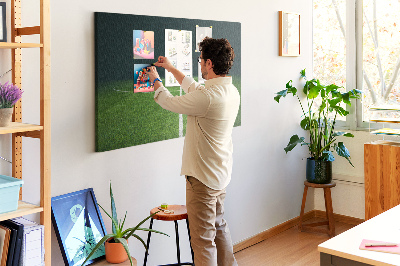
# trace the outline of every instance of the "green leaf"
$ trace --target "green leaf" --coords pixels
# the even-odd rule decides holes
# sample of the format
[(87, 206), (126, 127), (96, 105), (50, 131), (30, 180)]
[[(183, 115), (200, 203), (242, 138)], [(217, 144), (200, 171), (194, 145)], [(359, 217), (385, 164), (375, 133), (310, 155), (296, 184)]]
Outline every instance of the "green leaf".
[(325, 98), (325, 93), (326, 93), (325, 89), (321, 89), (320, 94), (321, 92), (321, 97), (324, 98)]
[(306, 74), (305, 69), (304, 69), (300, 71), (301, 78), (307, 79), (306, 78)]
[(303, 142), (305, 138), (303, 137), (299, 138), (299, 136), (297, 135), (293, 135), (290, 139), (290, 140), (286, 148), (284, 148), (284, 149), (286, 153), (290, 151), (298, 144)]
[(336, 131), (338, 132), (335, 132), (331, 135), (334, 137), (341, 136), (345, 134), (346, 134), (346, 132), (342, 132)]
[(353, 137), (355, 136), (351, 133), (346, 133), (342, 136), (349, 137)]
[(167, 234), (153, 229), (143, 228), (137, 228), (137, 230), (146, 231), (148, 231), (156, 233), (165, 235), (169, 237), (171, 237)]
[(346, 93), (342, 93), (342, 96), (343, 102), (349, 105), (351, 105), (350, 98), (350, 96), (348, 92)]
[(331, 107), (336, 111), (337, 111), (339, 115), (344, 116), (345, 116), (350, 113), (343, 108), (339, 106), (334, 106), (336, 107)]
[(310, 120), (309, 117), (305, 117), (300, 123), (301, 128), (305, 130), (310, 130), (310, 122), (309, 124)]
[(323, 111), (326, 107), (326, 103), (327, 102), (323, 101), (320, 106), (319, 108), (319, 112), (323, 112)]
[(128, 245), (127, 240), (123, 238), (115, 238), (114, 240), (117, 242), (121, 243), (123, 246), (127, 254), (131, 264), (131, 266), (133, 266), (133, 262), (131, 257)]
[(342, 101), (342, 97), (340, 96), (341, 97), (332, 98), (334, 99), (329, 99), (328, 102), (331, 108), (332, 107), (338, 106), (336, 105)]
[(349, 91), (350, 97), (351, 98), (355, 98), (360, 99), (362, 92), (362, 91), (355, 89)]
[(314, 78), (313, 80), (307, 81), (306, 82), (303, 88), (303, 93), (307, 95), (309, 90), (316, 86), (315, 82), (316, 83), (315, 79)]
[(355, 166), (351, 163), (350, 158), (350, 154), (348, 150), (343, 143), (344, 142), (339, 142), (336, 146), (335, 144), (336, 151), (338, 155), (347, 159), (350, 164), (354, 167)]
[(108, 239), (114, 237), (114, 234), (110, 234), (103, 236), (101, 239), (92, 250), (90, 254), (89, 254), (85, 260), (81, 265), (82, 266), (86, 265), (85, 264), (97, 250), (98, 249), (99, 249), (102, 244)]
[(326, 85), (326, 89), (327, 93), (329, 93), (333, 91), (334, 92), (336, 92), (338, 89), (340, 87), (334, 84), (332, 84), (327, 86)]
[(124, 226), (127, 214), (127, 211), (126, 211), (124, 219), (121, 225), (121, 231), (123, 227)]
[(314, 86), (311, 88), (310, 89), (307, 96), (309, 99), (313, 99), (317, 97), (318, 96), (321, 89), (321, 87), (319, 86)]
[[(118, 221), (117, 211), (116, 210), (115, 203), (112, 191), (111, 183), (111, 179), (110, 181), (110, 192), (111, 204), (112, 218), (116, 221)], [(112, 230), (115, 235), (117, 230), (118, 224), (117, 222), (117, 226), (116, 224), (115, 226), (113, 222), (112, 229)]]
[[(106, 214), (111, 220), (114, 228), (115, 225), (115, 228), (118, 228), (118, 221), (117, 221), (102, 207), (99, 203), (98, 205)], [(116, 235), (117, 233), (115, 229), (115, 233), (113, 229), (113, 234)]]
[(145, 248), (147, 252), (147, 248), (148, 249), (145, 243), (142, 238), (141, 239), (138, 235), (134, 234), (132, 236), (139, 240), (143, 245)]
[(274, 97), (274, 100), (278, 102), (278, 104), (281, 97), (285, 97), (287, 94), (288, 89), (284, 89), (286, 90), (278, 91), (280, 92), (276, 93), (278, 95)]
[(130, 231), (130, 233), (124, 237), (127, 239), (138, 229), (141, 225), (160, 211), (158, 211), (150, 215), (141, 221), (139, 224), (132, 228), (130, 228), (126, 230), (121, 234), (124, 235), (128, 232), (126, 231)]
[(331, 151), (323, 151), (322, 154), (321, 158), (325, 161), (334, 161), (335, 159)]
[(293, 95), (294, 96), (295, 96), (297, 92), (297, 88), (293, 87), (292, 86), (289, 90), (288, 88), (288, 93), (292, 93)]

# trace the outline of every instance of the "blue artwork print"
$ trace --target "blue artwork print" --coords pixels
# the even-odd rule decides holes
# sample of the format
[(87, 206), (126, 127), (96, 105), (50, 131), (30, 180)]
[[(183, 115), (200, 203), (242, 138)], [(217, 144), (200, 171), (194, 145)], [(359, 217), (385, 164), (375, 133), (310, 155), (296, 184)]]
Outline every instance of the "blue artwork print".
[[(95, 200), (92, 188), (52, 198), (52, 208), (53, 222), (58, 240), (62, 251), (65, 264), (69, 266), (80, 266), (106, 232)], [(92, 257), (91, 263), (97, 259), (105, 257), (105, 249), (103, 244)]]

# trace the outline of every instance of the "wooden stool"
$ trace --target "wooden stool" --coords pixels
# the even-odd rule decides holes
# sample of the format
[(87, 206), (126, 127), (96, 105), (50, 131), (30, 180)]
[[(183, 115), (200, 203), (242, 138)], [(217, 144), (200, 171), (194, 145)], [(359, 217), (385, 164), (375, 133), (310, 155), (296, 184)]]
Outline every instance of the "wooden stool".
[[(302, 203), (300, 216), (300, 220), (298, 226), (299, 231), (306, 231), (326, 233), (331, 237), (335, 235), (335, 225), (334, 221), (332, 203), (331, 192), (331, 188), (336, 186), (336, 183), (332, 181), (331, 183), (327, 184), (320, 184), (310, 183), (307, 181), (305, 181), (304, 184), (305, 185), (304, 190)], [(323, 188), (324, 190), (325, 205), (326, 211), (326, 215), (328, 220), (323, 222), (318, 222), (306, 224), (302, 225), (303, 219), (304, 211), (306, 200), (307, 195), (308, 187), (319, 188)], [(328, 225), (328, 229), (314, 228), (321, 225)]]
[[(174, 211), (174, 213), (166, 213), (159, 210), (160, 206), (153, 208), (150, 212), (150, 214), (158, 213), (153, 216), (150, 221), (150, 225), (149, 229), (152, 229), (154, 219), (158, 220), (167, 221), (174, 221), (175, 225), (176, 243), (178, 264), (167, 264), (163, 266), (172, 265), (194, 265), (194, 257), (193, 251), (191, 246), (191, 242), (188, 218), (186, 206), (184, 205), (168, 205), (167, 211)], [(189, 262), (181, 263), (180, 258), (180, 251), (179, 240), (178, 225), (177, 221), (185, 219), (186, 221), (189, 239), (190, 249), (191, 247), (192, 260), (193, 262)], [(147, 241), (147, 250), (145, 253), (144, 264), (142, 265), (146, 266), (151, 234), (151, 231), (149, 231)], [(159, 265), (162, 266), (164, 265)]]

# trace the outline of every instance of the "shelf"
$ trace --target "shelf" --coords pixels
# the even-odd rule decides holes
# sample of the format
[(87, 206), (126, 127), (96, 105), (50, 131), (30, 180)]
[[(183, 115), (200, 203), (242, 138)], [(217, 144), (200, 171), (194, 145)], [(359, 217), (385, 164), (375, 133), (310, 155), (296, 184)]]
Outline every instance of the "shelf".
[(0, 42), (0, 49), (7, 49), (24, 48), (32, 48), (43, 47), (43, 44), (37, 43), (16, 43), (4, 42)]
[(19, 201), (18, 204), (18, 208), (16, 211), (4, 213), (0, 214), (0, 221), (22, 216), (30, 214), (42, 212), (43, 211), (43, 207), (38, 206), (28, 203), (21, 201)]
[(388, 123), (400, 123), (400, 119), (398, 118), (382, 118), (380, 119), (370, 119), (370, 122)]
[(0, 127), (0, 134), (4, 134), (15, 133), (33, 131), (42, 130), (43, 128), (43, 126), (31, 124), (27, 124), (18, 122), (13, 122), (7, 127)]
[(380, 129), (370, 132), (371, 134), (382, 135), (395, 135), (399, 136), (400, 135), (400, 131), (399, 129), (383, 128), (381, 129)]

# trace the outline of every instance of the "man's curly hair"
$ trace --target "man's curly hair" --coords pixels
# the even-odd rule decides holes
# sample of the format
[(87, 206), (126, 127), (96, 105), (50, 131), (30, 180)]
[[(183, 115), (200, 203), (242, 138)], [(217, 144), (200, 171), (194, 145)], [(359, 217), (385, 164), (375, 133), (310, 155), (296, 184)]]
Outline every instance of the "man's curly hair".
[(213, 70), (216, 75), (221, 75), (228, 74), (233, 64), (233, 61), (235, 56), (234, 51), (227, 39), (215, 39), (207, 37), (199, 44), (199, 48), (202, 53), (202, 58), (205, 60), (210, 59), (213, 64)]

